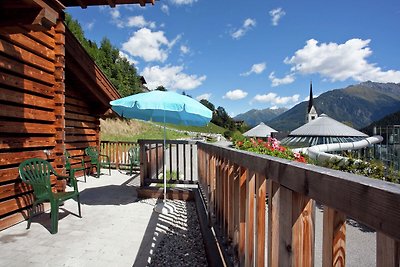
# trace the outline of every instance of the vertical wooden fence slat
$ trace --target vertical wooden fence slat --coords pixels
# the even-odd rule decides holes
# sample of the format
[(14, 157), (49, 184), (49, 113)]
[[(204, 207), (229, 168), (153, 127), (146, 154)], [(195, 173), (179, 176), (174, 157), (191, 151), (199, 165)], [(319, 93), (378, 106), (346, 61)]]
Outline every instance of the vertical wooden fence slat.
[(239, 262), (240, 266), (245, 266), (245, 243), (246, 231), (245, 233), (246, 225), (246, 202), (247, 188), (246, 181), (248, 170), (244, 168), (241, 168), (241, 172), (239, 180), (239, 249), (238, 254)]
[(228, 175), (228, 200), (227, 198), (228, 206), (228, 219), (227, 217), (228, 225), (228, 239), (230, 243), (233, 241), (234, 235), (234, 184), (234, 175), (235, 177), (234, 169), (234, 165), (230, 162), (229, 166)]
[(255, 213), (254, 209), (255, 199), (255, 182), (256, 178), (254, 172), (249, 170), (247, 173), (246, 185), (247, 189), (246, 196), (246, 226), (245, 233), (246, 231), (245, 248), (245, 266), (254, 266), (254, 243), (255, 239), (254, 234), (254, 219)]
[(314, 266), (314, 246), (315, 212), (315, 208), (314, 201), (303, 195), (295, 192), (293, 192), (292, 203), (292, 249), (293, 253), (292, 260), (292, 266), (310, 266)]
[(233, 217), (234, 225), (233, 229), (234, 233), (233, 238), (233, 245), (235, 253), (237, 253), (238, 252), (239, 242), (240, 221), (239, 220), (240, 208), (239, 210), (240, 190), (240, 186), (241, 168), (236, 164), (234, 164), (234, 168), (233, 197), (233, 203), (232, 203), (234, 213)]
[(194, 170), (193, 159), (193, 144), (190, 144), (190, 179), (193, 183), (193, 174)]
[(256, 192), (257, 196), (256, 203), (256, 231), (255, 229), (256, 237), (256, 244), (255, 253), (254, 257), (256, 258), (256, 266), (265, 266), (265, 245), (266, 241), (265, 238), (266, 216), (266, 189), (267, 191), (266, 184), (267, 184), (265, 176), (257, 173), (256, 178)]
[(177, 177), (179, 177), (179, 146), (180, 148), (179, 144), (176, 144), (176, 165)]
[(173, 145), (171, 144), (169, 144), (169, 166), (170, 164), (169, 169), (170, 177), (172, 177), (172, 165), (173, 167), (172, 162), (172, 149)]
[(400, 260), (400, 244), (399, 242), (384, 234), (378, 231), (376, 234), (376, 243), (377, 247), (376, 251), (377, 255), (376, 260), (376, 266), (379, 267), (398, 267), (400, 263), (399, 258)]
[(216, 160), (215, 155), (211, 155), (210, 153), (210, 162), (209, 166), (210, 182), (210, 205), (209, 210), (210, 218), (212, 218), (216, 215), (215, 190), (216, 170)]
[(183, 178), (186, 182), (187, 177), (186, 179), (187, 176), (186, 173), (186, 157), (187, 155), (186, 150), (186, 146), (185, 144), (181, 145), (183, 146), (183, 169), (184, 167), (183, 174)]
[(228, 225), (228, 220), (227, 222), (228, 214), (228, 168), (228, 164), (229, 164), (228, 160), (224, 158), (223, 161), (224, 161), (223, 170), (223, 206), (222, 204), (223, 210), (223, 228), (224, 232), (225, 240), (228, 240), (228, 229), (227, 231)]
[(269, 235), (269, 254), (268, 256), (269, 266), (291, 266), (291, 260), (292, 250), (291, 246), (292, 232), (291, 230), (292, 226), (292, 192), (288, 189), (272, 181), (270, 188), (268, 188), (269, 192), (269, 199), (268, 203), (269, 207), (268, 213), (269, 219), (268, 231)]
[[(155, 168), (156, 167), (155, 171), (156, 177), (154, 178), (159, 179), (160, 176), (159, 175), (159, 151), (158, 147), (159, 145), (160, 144), (156, 143), (155, 156), (155, 166), (156, 164)], [(164, 178), (163, 176), (162, 179)]]
[(322, 265), (323, 267), (334, 266), (345, 266), (345, 254), (346, 224), (346, 216), (342, 213), (324, 205), (323, 220), (323, 238)]

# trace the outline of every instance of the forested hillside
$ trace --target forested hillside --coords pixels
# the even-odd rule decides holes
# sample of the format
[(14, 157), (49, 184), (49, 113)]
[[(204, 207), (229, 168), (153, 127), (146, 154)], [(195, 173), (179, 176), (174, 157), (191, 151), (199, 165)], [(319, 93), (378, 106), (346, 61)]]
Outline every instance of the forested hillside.
[(65, 22), (70, 31), (73, 33), (88, 53), (94, 60), (117, 89), (122, 97), (137, 93), (142, 92), (142, 85), (140, 79), (141, 78), (137, 73), (136, 67), (125, 58), (120, 56), (120, 52), (119, 49), (112, 45), (109, 39), (104, 37), (99, 46), (94, 42), (85, 38), (83, 29), (82, 28), (78, 21), (75, 20), (67, 13)]

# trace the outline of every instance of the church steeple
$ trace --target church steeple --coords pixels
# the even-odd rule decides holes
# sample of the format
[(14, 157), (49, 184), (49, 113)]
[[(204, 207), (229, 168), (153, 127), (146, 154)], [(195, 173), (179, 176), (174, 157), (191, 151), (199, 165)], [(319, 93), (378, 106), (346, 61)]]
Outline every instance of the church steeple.
[(317, 118), (318, 116), (318, 115), (315, 108), (313, 104), (313, 100), (312, 85), (312, 81), (310, 81), (310, 94), (309, 99), (307, 112), (306, 119), (306, 123), (307, 123)]
[(308, 108), (307, 113), (310, 113), (310, 111), (313, 106), (313, 100), (312, 85), (312, 81), (310, 81), (310, 93), (309, 97)]

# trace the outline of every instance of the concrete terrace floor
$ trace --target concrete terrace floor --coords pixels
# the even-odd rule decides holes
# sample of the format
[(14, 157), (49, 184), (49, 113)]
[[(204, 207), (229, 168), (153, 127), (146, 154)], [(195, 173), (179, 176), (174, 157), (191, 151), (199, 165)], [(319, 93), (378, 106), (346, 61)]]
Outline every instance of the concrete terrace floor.
[[(0, 232), (0, 244), (1, 250), (0, 265), (9, 267), (16, 266), (82, 266), (86, 267), (97, 266), (140, 267), (148, 265), (148, 261), (156, 252), (157, 245), (161, 240), (171, 223), (179, 219), (172, 215), (160, 215), (154, 212), (155, 199), (138, 199), (136, 188), (139, 184), (139, 173), (135, 173), (133, 177), (112, 169), (112, 175), (108, 176), (108, 170), (102, 170), (103, 175), (99, 178), (88, 176), (87, 183), (83, 182), (83, 177), (78, 178), (78, 184), (81, 195), (82, 219), (74, 215), (78, 213), (77, 204), (74, 200), (67, 200), (64, 205), (60, 207), (60, 216), (58, 233), (54, 235), (50, 234), (50, 218), (48, 213), (34, 217), (30, 229), (26, 230), (27, 222), (25, 221)], [(351, 220), (347, 223), (346, 252), (346, 266), (375, 266), (376, 245), (374, 232)], [(315, 266), (321, 266), (322, 260), (322, 210), (318, 205), (316, 210), (315, 253)]]
[[(34, 217), (30, 229), (26, 230), (27, 222), (25, 221), (0, 232), (0, 243), (1, 249), (0, 266), (122, 266), (146, 266), (149, 257), (163, 234), (163, 226), (168, 228), (168, 219), (173, 221), (173, 218), (161, 218), (168, 215), (160, 215), (152, 211), (157, 200), (153, 199), (138, 200), (135, 186), (139, 186), (139, 174), (130, 176), (112, 169), (112, 175), (108, 176), (108, 171), (102, 170), (103, 175), (98, 179), (92, 176), (87, 177), (87, 183), (79, 182), (78, 186), (81, 193), (82, 218), (75, 216), (78, 212), (77, 203), (73, 200), (67, 200), (64, 205), (60, 207), (60, 217), (58, 229), (58, 233), (54, 235), (50, 234), (49, 230), (51, 226), (49, 214), (42, 214)], [(83, 176), (77, 179), (83, 182)]]

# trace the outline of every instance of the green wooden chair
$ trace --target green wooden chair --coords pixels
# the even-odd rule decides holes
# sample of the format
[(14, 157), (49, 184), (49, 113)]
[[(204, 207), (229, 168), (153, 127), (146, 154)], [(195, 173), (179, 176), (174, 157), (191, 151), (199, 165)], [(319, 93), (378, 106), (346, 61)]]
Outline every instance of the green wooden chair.
[(79, 157), (81, 159), (81, 163), (80, 165), (76, 165), (72, 167), (71, 163), (71, 159), (75, 158), (79, 158), (74, 156), (71, 156), (67, 150), (65, 150), (65, 151), (65, 156), (66, 162), (65, 167), (71, 176), (75, 177), (75, 172), (79, 171), (83, 171), (85, 184), (86, 182), (86, 171), (84, 159), (81, 157)]
[[(90, 157), (91, 161), (91, 164), (90, 171), (95, 165), (97, 173), (97, 178), (101, 177), (100, 176), (100, 170), (102, 166), (107, 166), (108, 164), (109, 171), (109, 175), (111, 175), (111, 165), (109, 157), (107, 155), (103, 155), (99, 153), (96, 147), (87, 147), (85, 150), (85, 154)], [(103, 164), (102, 159), (102, 158), (105, 160)]]
[(135, 147), (131, 147), (128, 151), (129, 160), (130, 168), (130, 174), (134, 173), (133, 172), (133, 168), (136, 167), (140, 166), (140, 157), (139, 146), (133, 146)]
[[(51, 215), (51, 233), (55, 235), (58, 231), (59, 205), (69, 199), (75, 199), (78, 204), (79, 217), (81, 217), (81, 211), (78, 187), (77, 182), (74, 176), (64, 176), (60, 175), (56, 172), (48, 161), (38, 158), (31, 158), (33, 159), (26, 160), (19, 165), (19, 173), (22, 180), (33, 187), (35, 200), (29, 214), (27, 229), (30, 228), (32, 217), (37, 205), (44, 202), (50, 202), (51, 210), (50, 217)], [(74, 190), (67, 192), (54, 192), (52, 191), (50, 175), (53, 174), (59, 179), (68, 179), (72, 185)]]

